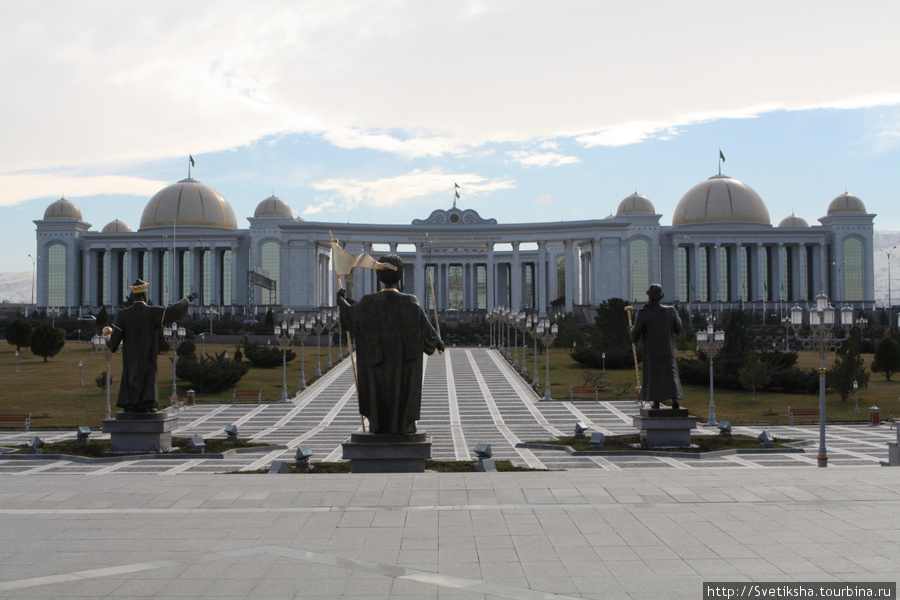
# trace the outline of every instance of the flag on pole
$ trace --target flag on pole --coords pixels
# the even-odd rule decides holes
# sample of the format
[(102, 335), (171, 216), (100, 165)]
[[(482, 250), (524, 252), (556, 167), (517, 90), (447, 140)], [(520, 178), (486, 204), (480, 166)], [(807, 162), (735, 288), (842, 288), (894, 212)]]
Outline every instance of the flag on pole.
[(357, 255), (348, 252), (341, 247), (337, 239), (332, 239), (332, 257), (336, 276), (340, 277), (351, 275), (354, 269), (359, 268), (382, 270), (397, 270), (396, 266), (388, 263), (382, 263), (377, 261), (369, 255), (364, 253)]
[(460, 195), (458, 191), (455, 192), (455, 197), (456, 199), (460, 199)]
[(722, 152), (720, 148), (719, 153), (719, 157), (722, 162), (725, 162), (725, 158), (723, 153)]
[(196, 166), (195, 165), (195, 162), (191, 154), (189, 154), (189, 160), (192, 167)]
[(455, 188), (459, 189), (461, 187), (456, 183), (454, 183)]

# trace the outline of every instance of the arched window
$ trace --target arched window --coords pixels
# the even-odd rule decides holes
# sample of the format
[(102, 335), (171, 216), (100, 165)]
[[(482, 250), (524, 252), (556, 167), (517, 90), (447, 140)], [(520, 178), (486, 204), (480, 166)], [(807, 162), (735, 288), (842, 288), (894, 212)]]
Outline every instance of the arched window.
[(631, 241), (629, 245), (630, 263), (631, 295), (631, 300), (633, 301), (646, 299), (645, 293), (649, 285), (649, 246), (647, 241), (643, 239), (636, 239)]
[(844, 241), (844, 261), (843, 268), (845, 292), (845, 300), (850, 301), (864, 301), (863, 269), (863, 245), (860, 239), (854, 238), (850, 238)]
[(260, 298), (261, 303), (272, 305), (279, 305), (281, 296), (280, 271), (280, 262), (281, 246), (278, 242), (270, 241), (261, 245), (261, 267), (268, 272), (268, 277), (275, 281), (276, 285), (276, 290), (262, 290)]
[(61, 243), (54, 243), (47, 247), (48, 269), (48, 306), (55, 307), (66, 306), (66, 277), (67, 273), (66, 266), (66, 262), (67, 254), (65, 245)]

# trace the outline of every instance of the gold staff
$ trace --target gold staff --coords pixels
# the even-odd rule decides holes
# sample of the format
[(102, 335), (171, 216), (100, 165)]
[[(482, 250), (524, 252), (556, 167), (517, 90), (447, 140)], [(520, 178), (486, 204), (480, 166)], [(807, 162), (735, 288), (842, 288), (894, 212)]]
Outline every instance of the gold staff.
[[(631, 344), (632, 348), (636, 379), (636, 385), (635, 389), (636, 393), (636, 398), (640, 403), (642, 409), (644, 404), (641, 394), (641, 390), (642, 388), (637, 356), (636, 346), (632, 340)], [(625, 307), (628, 317), (629, 330), (632, 326), (632, 316), (633, 306), (628, 305)]]

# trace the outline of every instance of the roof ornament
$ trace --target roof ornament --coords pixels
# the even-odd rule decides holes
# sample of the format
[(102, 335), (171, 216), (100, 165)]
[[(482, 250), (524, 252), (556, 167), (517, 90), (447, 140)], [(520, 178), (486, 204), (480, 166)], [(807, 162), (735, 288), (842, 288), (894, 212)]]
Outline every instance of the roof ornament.
[(453, 209), (457, 208), (457, 200), (460, 199), (460, 195), (458, 189), (459, 191), (460, 187), (455, 181), (454, 186), (454, 192)]

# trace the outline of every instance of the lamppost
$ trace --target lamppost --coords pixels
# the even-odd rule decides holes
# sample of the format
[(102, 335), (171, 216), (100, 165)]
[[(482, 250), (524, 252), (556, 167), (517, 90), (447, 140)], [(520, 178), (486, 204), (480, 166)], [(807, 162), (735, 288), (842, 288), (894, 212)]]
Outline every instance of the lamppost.
[(528, 314), (521, 314), (517, 322), (517, 329), (522, 335), (522, 347), (523, 353), (520, 374), (527, 379), (528, 371), (527, 373), (526, 350), (526, 334), (529, 329)]
[(219, 314), (219, 311), (211, 305), (207, 308), (207, 315), (209, 319), (210, 325), (209, 335), (212, 336), (213, 334), (213, 317)]
[(878, 251), (886, 253), (888, 264), (888, 289), (889, 295), (888, 306), (889, 326), (891, 325), (890, 320), (892, 304), (891, 287), (891, 265), (890, 261), (891, 253), (895, 250), (897, 246), (895, 246), (888, 250), (879, 249)]
[(858, 381), (854, 380), (852, 385), (854, 390), (855, 400), (855, 407), (854, 412), (858, 413), (859, 411), (858, 398)]
[(710, 427), (717, 426), (714, 401), (714, 358), (719, 351), (724, 346), (725, 338), (725, 334), (723, 330), (714, 331), (710, 315), (706, 331), (698, 331), (696, 336), (697, 340), (697, 349), (704, 352), (707, 356), (709, 360), (709, 370), (710, 392), (709, 414), (706, 426)]
[(509, 320), (514, 332), (514, 357), (512, 365), (514, 369), (518, 369), (519, 366), (518, 361), (518, 343), (519, 321), (521, 319), (521, 315), (518, 311), (509, 312)]
[(537, 363), (537, 351), (538, 335), (537, 328), (540, 320), (537, 314), (531, 314), (529, 329), (530, 327), (534, 343), (534, 377), (532, 383), (532, 388), (536, 390), (539, 388), (538, 370)]
[(173, 366), (172, 398), (177, 399), (176, 371), (177, 359), (177, 349), (180, 342), (184, 340), (186, 335), (185, 328), (174, 323), (169, 326), (164, 327), (163, 331), (163, 335), (166, 342), (173, 345), (174, 354), (171, 358)]
[(338, 318), (335, 310), (327, 310), (326, 315), (325, 328), (329, 336), (328, 341), (329, 342), (328, 349), (328, 358), (326, 367), (329, 370), (333, 368), (332, 355), (332, 351), (333, 335), (338, 325)]
[(31, 313), (33, 317), (33, 315), (35, 306), (34, 305), (35, 281), (35, 260), (32, 255), (28, 254), (28, 257), (31, 258), (33, 264), (32, 275), (31, 298)]
[(606, 353), (604, 352), (601, 353), (602, 361), (602, 372), (605, 376), (606, 371), (605, 364)]
[(494, 349), (494, 324), (496, 320), (494, 310), (493, 310), (487, 314), (486, 319), (489, 325), (489, 348)]
[(83, 361), (79, 359), (78, 363), (79, 371), (79, 385), (82, 386), (84, 385), (83, 380)]
[(15, 352), (15, 373), (19, 373), (18, 364), (19, 351), (17, 349)]
[(317, 349), (317, 360), (316, 377), (318, 378), (322, 376), (320, 361), (320, 342), (321, 334), (325, 328), (325, 325), (323, 315), (318, 314), (314, 317), (313, 328), (316, 335)]
[(281, 325), (274, 325), (274, 333), (277, 338), (282, 349), (283, 357), (283, 380), (281, 402), (288, 403), (287, 388), (286, 363), (286, 353), (287, 349), (291, 344), (297, 328), (293, 321), (289, 324), (287, 321), (283, 321)]
[(296, 334), (299, 338), (301, 342), (301, 377), (299, 387), (300, 391), (305, 390), (307, 386), (305, 378), (305, 340), (310, 334), (311, 325), (305, 316), (300, 318)]
[(105, 351), (106, 357), (106, 419), (111, 419), (110, 389), (110, 352), (107, 343), (108, 338), (104, 335), (98, 334), (92, 337), (92, 347), (97, 352)]
[(802, 325), (804, 311), (799, 305), (795, 305), (790, 311), (791, 317), (791, 324), (797, 339), (803, 343), (804, 349), (818, 353), (820, 363), (819, 374), (819, 443), (819, 452), (817, 458), (819, 467), (827, 467), (827, 458), (825, 423), (826, 415), (825, 392), (826, 380), (825, 357), (828, 352), (836, 351), (849, 336), (850, 330), (853, 326), (854, 316), (852, 307), (846, 306), (840, 310), (840, 324), (845, 333), (840, 339), (834, 335), (833, 328), (835, 324), (835, 309), (829, 304), (827, 295), (821, 291), (816, 298), (816, 308), (809, 310), (809, 323), (811, 330), (811, 335), (807, 338), (801, 337), (799, 332)]
[(545, 316), (538, 325), (536, 331), (545, 349), (546, 361), (545, 388), (543, 399), (548, 401), (552, 399), (550, 390), (549, 367), (549, 353), (551, 345), (558, 332), (558, 327), (556, 323), (551, 324)]
[(512, 360), (512, 356), (510, 352), (510, 327), (513, 321), (512, 310), (506, 309), (504, 313), (504, 321), (506, 332), (506, 338), (505, 342), (506, 346), (506, 358), (508, 362)]

